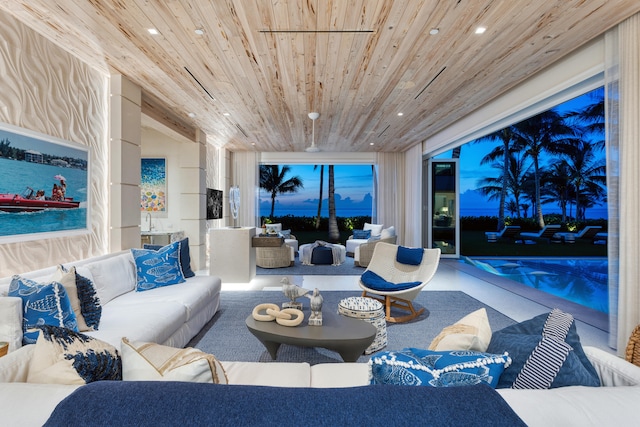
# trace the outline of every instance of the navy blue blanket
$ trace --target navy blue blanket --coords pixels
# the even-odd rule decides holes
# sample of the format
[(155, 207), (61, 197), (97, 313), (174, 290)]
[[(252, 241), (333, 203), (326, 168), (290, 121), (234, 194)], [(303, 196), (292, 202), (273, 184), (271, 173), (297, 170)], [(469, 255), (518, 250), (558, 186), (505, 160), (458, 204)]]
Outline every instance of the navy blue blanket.
[(293, 388), (166, 382), (123, 382), (101, 381), (82, 386), (60, 402), (45, 425), (50, 426), (90, 425), (95, 426), (258, 426), (308, 425), (319, 426), (353, 425), (380, 426), (414, 426), (418, 425), (441, 426), (526, 426), (495, 390), (485, 385), (443, 388), (378, 385), (348, 388)]

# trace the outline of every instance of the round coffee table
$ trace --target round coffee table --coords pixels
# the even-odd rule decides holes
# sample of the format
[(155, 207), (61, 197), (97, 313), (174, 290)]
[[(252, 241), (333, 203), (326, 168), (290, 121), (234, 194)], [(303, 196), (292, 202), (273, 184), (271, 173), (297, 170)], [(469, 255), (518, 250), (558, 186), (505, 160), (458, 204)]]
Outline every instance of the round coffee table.
[(373, 341), (377, 332), (376, 326), (361, 320), (345, 317), (328, 311), (323, 313), (323, 326), (308, 326), (305, 319), (301, 325), (293, 327), (281, 326), (274, 321), (270, 322), (256, 321), (250, 314), (246, 320), (246, 325), (249, 330), (265, 347), (275, 361), (280, 344), (286, 344), (307, 347), (319, 347), (337, 351), (345, 362), (355, 362)]

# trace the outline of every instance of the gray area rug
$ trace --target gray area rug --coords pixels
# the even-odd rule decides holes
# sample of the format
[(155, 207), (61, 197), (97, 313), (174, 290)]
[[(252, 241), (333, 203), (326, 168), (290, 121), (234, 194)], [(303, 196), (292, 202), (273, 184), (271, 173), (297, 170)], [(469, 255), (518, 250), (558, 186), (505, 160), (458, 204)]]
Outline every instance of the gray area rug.
[[(273, 362), (265, 347), (247, 330), (245, 319), (259, 303), (274, 303), (280, 305), (288, 299), (279, 291), (223, 291), (221, 295), (221, 307), (214, 317), (188, 345), (214, 355), (220, 360), (230, 361)], [(498, 330), (515, 323), (513, 320), (462, 292), (456, 291), (422, 291), (413, 303), (416, 308), (425, 307), (425, 312), (412, 322), (400, 324), (387, 323), (388, 345), (384, 350), (398, 350), (408, 347), (427, 348), (434, 337), (445, 327), (454, 323), (472, 311), (485, 307), (487, 311), (492, 331)], [(322, 363), (343, 362), (338, 353), (320, 348), (307, 348), (283, 344), (279, 349), (276, 362), (308, 362), (312, 364)], [(340, 300), (350, 296), (359, 296), (359, 292), (343, 291), (323, 291), (322, 295), (324, 299), (323, 310), (336, 310)], [(309, 315), (309, 301), (306, 297), (298, 300), (304, 303), (305, 322)], [(357, 362), (367, 362), (371, 355), (362, 355)]]
[(362, 275), (366, 269), (363, 267), (358, 267), (354, 266), (354, 261), (353, 257), (347, 257), (344, 263), (338, 266), (328, 265), (302, 265), (298, 255), (295, 259), (295, 265), (291, 267), (276, 268), (270, 269), (266, 268), (256, 267), (256, 274), (259, 275), (338, 275)]

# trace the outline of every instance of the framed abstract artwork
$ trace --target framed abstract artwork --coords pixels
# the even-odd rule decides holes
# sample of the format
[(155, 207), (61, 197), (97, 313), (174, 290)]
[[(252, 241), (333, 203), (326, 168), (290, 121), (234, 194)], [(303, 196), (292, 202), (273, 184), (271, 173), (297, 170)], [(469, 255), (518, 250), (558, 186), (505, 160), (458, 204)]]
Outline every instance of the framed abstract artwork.
[(141, 158), (141, 211), (146, 212), (167, 212), (167, 179), (166, 158)]
[(33, 240), (60, 235), (68, 235), (75, 232), (84, 233), (89, 232), (89, 157), (89, 147), (7, 124), (0, 123), (0, 241), (4, 242)]
[(207, 188), (207, 220), (217, 219), (221, 219), (223, 216), (223, 191)]

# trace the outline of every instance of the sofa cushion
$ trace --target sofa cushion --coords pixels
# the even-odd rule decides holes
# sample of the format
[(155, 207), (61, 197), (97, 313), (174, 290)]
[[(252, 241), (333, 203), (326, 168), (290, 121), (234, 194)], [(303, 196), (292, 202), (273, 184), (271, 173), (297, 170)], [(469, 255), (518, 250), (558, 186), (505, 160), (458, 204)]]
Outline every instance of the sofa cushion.
[(23, 344), (34, 344), (38, 337), (38, 331), (29, 330), (39, 325), (51, 325), (65, 327), (77, 332), (77, 322), (68, 296), (63, 285), (57, 282), (43, 283), (36, 282), (19, 276), (14, 276), (11, 282), (8, 295), (22, 298), (23, 314)]
[(491, 339), (492, 333), (485, 308), (482, 308), (469, 314), (453, 324), (444, 328), (433, 340), (429, 346), (429, 350), (443, 351), (446, 350), (473, 350), (482, 352), (486, 351)]
[(353, 230), (353, 238), (356, 239), (367, 239), (371, 237), (371, 230)]
[(81, 332), (92, 329), (87, 326), (81, 310), (81, 306), (76, 283), (76, 274), (75, 267), (73, 267), (67, 271), (65, 271), (63, 266), (59, 265), (51, 278), (52, 281), (61, 283), (64, 287), (68, 297), (77, 322), (77, 330)]
[(29, 369), (27, 382), (40, 383), (71, 384), (84, 384), (101, 380), (122, 380), (122, 368), (120, 356), (115, 348), (109, 344), (80, 333), (53, 326), (45, 325), (39, 327), (39, 335)]
[[(189, 238), (184, 239), (180, 240), (180, 265), (184, 277), (187, 278), (195, 276), (195, 274), (191, 268), (190, 263), (191, 259), (190, 257)], [(160, 250), (165, 246), (161, 245), (144, 244), (142, 249)]]
[(398, 246), (396, 256), (396, 261), (401, 264), (410, 265), (420, 265), (425, 251), (421, 248), (410, 248), (402, 246)]
[(389, 351), (380, 353), (372, 357), (369, 362), (371, 379), (371, 384), (386, 384), (442, 387), (465, 386), (477, 384), (484, 382), (495, 389), (499, 378), (506, 366), (510, 364), (511, 360), (507, 354), (500, 355), (471, 351), (445, 351), (441, 352), (412, 348), (406, 348), (398, 352)]
[(98, 296), (103, 307), (115, 298), (127, 292), (133, 291), (136, 286), (136, 274), (133, 259), (131, 253), (126, 253), (117, 256), (93, 262), (86, 265), (91, 273)]
[(187, 348), (181, 349), (148, 342), (133, 342), (123, 337), (121, 346), (123, 373), (122, 380), (127, 381), (179, 381), (227, 384), (227, 378), (224, 370), (219, 361), (212, 355), (193, 348)]
[(376, 236), (380, 236), (381, 233), (384, 225), (382, 224), (374, 224), (366, 223), (366, 221), (363, 227), (363, 230), (371, 230), (371, 235), (372, 237)]
[[(186, 308), (182, 304), (169, 301), (164, 302), (160, 301), (149, 304), (139, 303), (135, 305), (119, 303), (122, 298), (117, 298), (103, 308), (101, 326), (98, 331), (87, 331), (86, 335), (108, 342), (116, 348), (120, 347), (122, 337), (127, 337), (133, 341), (149, 341), (164, 344), (178, 331), (187, 320)], [(136, 296), (144, 293), (131, 293)]]
[(393, 226), (391, 226), (387, 228), (382, 230), (380, 236), (381, 239), (385, 239), (390, 238), (396, 236), (395, 227)]
[[(545, 324), (549, 316), (549, 312), (517, 324), (509, 326), (493, 333), (487, 352), (508, 352), (514, 362), (506, 369), (499, 381), (498, 388), (507, 388), (511, 387), (529, 359), (531, 354), (542, 341)], [(598, 375), (583, 351), (576, 328), (575, 322), (571, 322), (567, 335), (563, 341), (571, 347), (559, 370), (551, 383), (550, 388), (576, 385), (591, 386), (600, 386), (600, 381)], [(548, 375), (549, 367), (544, 361), (536, 363), (536, 368), (541, 376)], [(552, 361), (561, 356), (558, 354), (549, 354), (545, 359)]]
[(140, 249), (132, 248), (131, 252), (134, 258), (136, 269), (136, 276), (137, 280), (136, 291), (144, 291), (160, 287), (173, 285), (181, 283), (185, 281), (180, 264), (180, 242), (175, 242), (156, 251), (148, 249)]
[(157, 288), (143, 292), (133, 292), (125, 294), (121, 296), (111, 303), (116, 307), (120, 307), (121, 310), (126, 310), (125, 306), (143, 305), (148, 306), (159, 303), (166, 302), (178, 303), (186, 308), (186, 319), (189, 320), (211, 303), (214, 295), (219, 293), (221, 288), (221, 282), (209, 276), (196, 276), (188, 279), (185, 283), (172, 286), (168, 286)]

